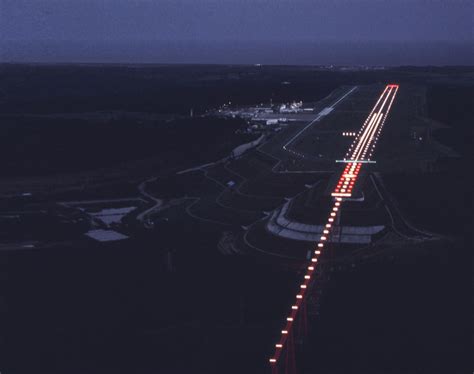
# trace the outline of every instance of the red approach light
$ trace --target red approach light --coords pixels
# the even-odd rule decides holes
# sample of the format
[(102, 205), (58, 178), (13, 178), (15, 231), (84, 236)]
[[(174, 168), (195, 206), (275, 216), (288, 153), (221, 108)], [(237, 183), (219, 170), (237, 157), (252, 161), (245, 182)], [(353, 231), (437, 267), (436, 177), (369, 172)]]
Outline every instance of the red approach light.
[[(337, 201), (331, 211), (324, 230), (313, 256), (310, 260), (310, 266), (307, 267), (308, 271), (304, 277), (305, 281), (300, 286), (300, 293), (296, 294), (297, 303), (291, 307), (292, 312), (288, 318), (287, 316), (285, 329), (281, 331), (282, 336), (279, 343), (275, 344), (276, 351), (274, 356), (269, 358), (274, 370), (281, 354), (284, 342), (291, 336), (295, 318), (297, 314), (299, 304), (302, 304), (308, 287), (310, 283), (311, 275), (318, 260), (317, 256), (321, 255), (321, 250), (328, 239), (329, 231), (335, 219), (339, 204), (338, 202), (343, 201), (343, 197), (351, 197), (352, 190), (361, 168), (362, 163), (352, 159), (347, 161), (343, 174), (338, 181), (337, 186), (331, 194)], [(374, 108), (361, 129), (346, 155), (347, 157), (354, 147), (358, 151), (354, 151), (353, 158), (365, 157), (367, 152), (371, 154), (375, 144), (370, 145), (375, 132), (377, 139), (386, 117), (380, 123), (380, 112), (376, 113), (372, 117), (372, 113), (378, 106), (380, 101), (385, 97), (382, 107), (385, 107), (385, 103), (390, 96), (393, 100), (399, 87), (398, 84), (388, 84), (376, 103)], [(373, 120), (379, 118), (374, 127), (374, 124), (368, 125), (369, 118)], [(386, 93), (390, 89), (395, 89), (393, 93)], [(355, 135), (355, 133), (351, 133), (345, 132), (345, 135)], [(391, 101), (386, 112), (390, 111)]]

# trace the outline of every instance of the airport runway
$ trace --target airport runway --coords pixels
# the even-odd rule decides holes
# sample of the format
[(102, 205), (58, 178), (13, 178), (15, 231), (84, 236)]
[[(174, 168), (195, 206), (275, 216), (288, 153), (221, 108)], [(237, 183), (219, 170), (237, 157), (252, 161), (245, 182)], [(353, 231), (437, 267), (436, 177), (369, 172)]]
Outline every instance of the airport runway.
[(350, 161), (357, 162), (366, 160), (370, 160), (374, 148), (378, 140), (378, 137), (389, 112), (398, 89), (398, 85), (388, 85), (380, 96), (376, 104), (370, 113), (364, 124), (356, 136), (353, 143), (347, 152), (346, 157), (350, 157)]
[[(287, 317), (278, 342), (275, 346), (275, 353), (269, 360), (273, 374), (277, 374), (281, 368), (283, 372), (294, 372), (295, 365), (294, 358), (295, 351), (294, 344), (295, 339), (301, 335), (306, 323), (306, 300), (311, 293), (312, 280), (315, 276), (314, 272), (320, 256), (325, 248), (334, 225), (337, 225), (340, 210), (344, 198), (351, 197), (354, 186), (363, 163), (371, 162), (371, 157), (384, 123), (389, 113), (394, 99), (398, 90), (398, 85), (391, 84), (386, 86), (354, 140), (342, 162), (347, 163), (332, 194), (334, 198), (332, 206), (325, 224), (323, 232), (314, 250), (295, 300)], [(297, 136), (306, 129), (309, 125), (300, 132)]]
[(357, 134), (347, 153), (342, 161), (347, 164), (340, 178), (336, 187), (332, 193), (333, 197), (351, 197), (353, 188), (363, 163), (369, 163), (373, 162), (371, 159), (381, 131), (392, 105), (394, 99), (398, 90), (398, 85), (387, 85), (361, 128)]

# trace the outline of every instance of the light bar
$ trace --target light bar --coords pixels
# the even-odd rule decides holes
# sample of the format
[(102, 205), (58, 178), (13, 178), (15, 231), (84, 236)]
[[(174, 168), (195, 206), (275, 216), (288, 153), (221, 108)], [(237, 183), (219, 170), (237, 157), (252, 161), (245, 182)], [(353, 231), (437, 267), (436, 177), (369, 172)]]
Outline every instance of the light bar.
[(337, 160), (334, 162), (339, 163), (355, 163), (355, 162), (359, 163), (372, 164), (376, 164), (376, 161), (372, 160), (360, 160), (345, 159), (341, 160)]
[(351, 197), (351, 193), (333, 193), (335, 192), (331, 193), (331, 196), (336, 197)]

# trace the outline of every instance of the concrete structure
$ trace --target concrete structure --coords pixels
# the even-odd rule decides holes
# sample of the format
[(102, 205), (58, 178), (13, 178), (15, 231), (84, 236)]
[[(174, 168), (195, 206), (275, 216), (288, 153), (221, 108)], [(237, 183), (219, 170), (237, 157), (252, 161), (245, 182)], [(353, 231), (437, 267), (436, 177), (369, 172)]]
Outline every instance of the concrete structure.
[[(323, 225), (316, 225), (306, 224), (294, 221), (288, 220), (286, 214), (290, 206), (290, 200), (284, 204), (282, 208), (273, 212), (269, 218), (266, 225), (266, 229), (273, 234), (280, 237), (296, 240), (312, 242), (318, 241), (325, 228)], [(341, 226), (337, 233), (328, 237), (328, 242), (348, 243), (357, 244), (368, 244), (372, 242), (372, 236), (382, 231), (386, 227), (383, 225), (376, 225), (374, 226)]]

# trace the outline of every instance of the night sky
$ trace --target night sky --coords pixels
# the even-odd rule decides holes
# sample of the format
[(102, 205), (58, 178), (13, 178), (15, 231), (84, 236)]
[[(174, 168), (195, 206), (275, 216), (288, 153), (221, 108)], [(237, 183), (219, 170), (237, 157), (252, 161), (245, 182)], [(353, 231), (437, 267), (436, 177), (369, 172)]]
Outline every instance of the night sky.
[[(416, 44), (430, 45), (434, 58), (442, 58), (445, 63), (459, 63), (461, 58), (468, 64), (472, 53), (474, 1), (468, 0), (82, 0), (0, 0), (0, 41), (2, 47), (1, 60), (70, 60), (153, 62), (233, 62), (228, 60), (260, 59), (264, 62), (283, 63), (291, 57), (283, 52), (286, 47), (295, 49), (294, 63), (302, 62), (327, 63), (332, 59), (342, 65), (351, 53), (321, 53), (332, 44), (341, 49), (357, 45), (372, 46), (380, 49), (382, 56), (389, 45), (404, 46), (407, 61), (416, 57)], [(454, 49), (462, 47), (461, 57), (453, 55)], [(319, 49), (319, 53), (308, 54), (307, 48)], [(228, 47), (235, 42), (236, 48)], [(230, 57), (223, 57), (229, 51)]]

